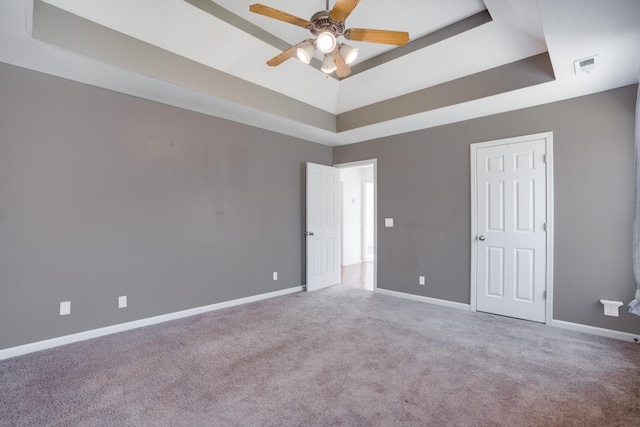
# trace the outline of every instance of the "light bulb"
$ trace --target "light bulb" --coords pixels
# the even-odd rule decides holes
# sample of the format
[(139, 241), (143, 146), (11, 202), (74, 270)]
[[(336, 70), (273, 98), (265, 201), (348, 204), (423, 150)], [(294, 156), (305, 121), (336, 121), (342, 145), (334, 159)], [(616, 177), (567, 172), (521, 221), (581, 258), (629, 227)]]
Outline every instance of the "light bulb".
[(316, 44), (319, 50), (323, 53), (328, 53), (332, 52), (335, 48), (337, 43), (334, 35), (330, 32), (324, 32), (317, 36)]

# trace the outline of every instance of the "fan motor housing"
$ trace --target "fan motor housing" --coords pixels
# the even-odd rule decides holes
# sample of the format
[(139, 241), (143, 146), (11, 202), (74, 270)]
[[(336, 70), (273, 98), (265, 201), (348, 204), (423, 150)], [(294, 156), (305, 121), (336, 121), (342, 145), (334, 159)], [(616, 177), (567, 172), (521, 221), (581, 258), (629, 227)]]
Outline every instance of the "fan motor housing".
[(312, 26), (309, 28), (312, 34), (316, 36), (324, 32), (328, 31), (332, 33), (336, 36), (343, 35), (345, 30), (344, 22), (340, 22), (333, 20), (330, 16), (330, 11), (319, 11), (312, 16), (310, 20), (312, 22)]

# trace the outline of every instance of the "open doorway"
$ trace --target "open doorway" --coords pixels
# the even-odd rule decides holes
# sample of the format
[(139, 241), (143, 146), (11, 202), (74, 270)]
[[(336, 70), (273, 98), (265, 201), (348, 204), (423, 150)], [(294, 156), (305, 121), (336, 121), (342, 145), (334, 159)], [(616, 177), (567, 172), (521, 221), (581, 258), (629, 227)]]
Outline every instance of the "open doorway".
[(376, 160), (369, 160), (360, 162), (336, 165), (340, 169), (342, 196), (342, 284), (361, 288), (367, 290), (374, 291), (376, 287), (376, 231), (375, 227), (376, 207), (376, 190), (375, 186), (376, 176)]

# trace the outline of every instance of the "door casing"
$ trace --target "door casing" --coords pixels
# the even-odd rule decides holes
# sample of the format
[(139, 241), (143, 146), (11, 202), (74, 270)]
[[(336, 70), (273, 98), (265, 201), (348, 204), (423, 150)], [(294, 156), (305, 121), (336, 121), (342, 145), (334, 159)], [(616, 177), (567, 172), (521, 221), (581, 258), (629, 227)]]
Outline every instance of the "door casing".
[(471, 188), (471, 233), (470, 237), (471, 255), (470, 307), (473, 312), (477, 310), (477, 273), (478, 269), (477, 258), (477, 250), (478, 244), (476, 240), (477, 232), (477, 208), (478, 204), (476, 175), (477, 169), (477, 150), (481, 148), (498, 146), (529, 141), (535, 139), (544, 139), (546, 151), (546, 191), (547, 213), (546, 266), (546, 275), (545, 279), (546, 287), (545, 324), (551, 325), (553, 318), (553, 274), (554, 208), (553, 203), (554, 199), (553, 190), (553, 131), (485, 142), (470, 144)]

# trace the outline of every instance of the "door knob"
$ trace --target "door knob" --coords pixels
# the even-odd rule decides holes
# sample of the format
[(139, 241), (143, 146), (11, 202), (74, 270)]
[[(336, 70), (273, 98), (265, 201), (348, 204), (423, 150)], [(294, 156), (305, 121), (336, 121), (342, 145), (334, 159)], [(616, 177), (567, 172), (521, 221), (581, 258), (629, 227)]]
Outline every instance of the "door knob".
[(306, 232), (305, 235), (308, 236), (314, 236), (314, 232)]
[(486, 241), (484, 240), (486, 239), (484, 235), (480, 235), (479, 237), (478, 235), (478, 240), (482, 241)]

